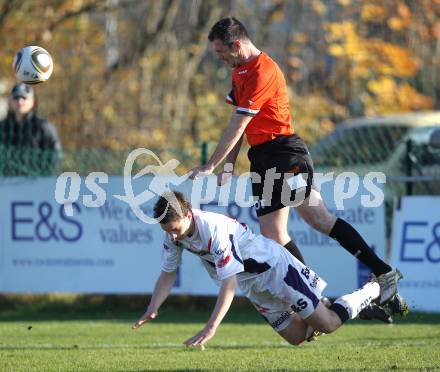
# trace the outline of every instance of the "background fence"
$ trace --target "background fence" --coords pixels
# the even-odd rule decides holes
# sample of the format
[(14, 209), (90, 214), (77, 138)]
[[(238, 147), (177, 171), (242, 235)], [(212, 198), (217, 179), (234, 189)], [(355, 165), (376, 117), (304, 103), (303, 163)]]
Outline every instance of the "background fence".
[[(266, 1), (165, 0), (151, 1), (129, 0), (35, 0), (31, 1), (1, 0), (0, 5), (0, 111), (6, 114), (8, 93), (15, 81), (11, 66), (13, 56), (21, 46), (36, 44), (50, 50), (55, 62), (55, 71), (50, 81), (36, 88), (41, 113), (58, 127), (64, 150), (60, 170), (70, 170), (85, 174), (91, 171), (104, 171), (113, 175), (121, 174), (127, 153), (135, 147), (146, 147), (156, 151), (164, 161), (174, 157), (182, 162), (182, 172), (200, 161), (200, 144), (216, 141), (227, 124), (231, 108), (222, 102), (230, 87), (230, 71), (210, 53), (207, 35), (210, 28), (221, 16), (232, 14), (244, 21), (256, 46), (270, 54), (281, 65), (289, 86), (295, 129), (310, 145), (333, 130), (342, 119), (367, 115), (439, 109), (440, 3), (434, 0), (390, 0)], [(25, 149), (16, 149), (8, 159), (21, 164), (23, 169), (33, 169), (32, 160), (36, 158)], [(239, 156), (239, 166), (247, 170), (246, 156)]]

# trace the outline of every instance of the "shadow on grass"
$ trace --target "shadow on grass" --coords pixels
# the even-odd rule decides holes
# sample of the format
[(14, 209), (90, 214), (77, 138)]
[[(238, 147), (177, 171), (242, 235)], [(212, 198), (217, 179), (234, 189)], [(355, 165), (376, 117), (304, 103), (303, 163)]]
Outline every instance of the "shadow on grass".
[[(69, 294), (23, 295), (11, 294), (9, 295), (0, 295), (0, 321), (38, 321), (55, 320), (60, 321), (83, 320), (104, 320), (118, 322), (133, 322), (141, 316), (147, 307), (150, 297), (141, 295), (83, 295)], [(215, 305), (216, 297), (208, 296), (170, 296), (161, 308), (160, 315), (154, 323), (203, 323), (208, 319)], [(225, 323), (258, 324), (264, 322), (259, 314), (245, 297), (237, 297), (225, 319)], [(440, 325), (440, 314), (410, 312), (406, 318), (402, 319), (396, 316), (395, 323), (407, 323)], [(377, 321), (365, 321), (355, 320), (356, 325), (383, 324)]]
[(255, 350), (255, 348), (270, 349), (283, 349), (294, 348), (293, 346), (286, 344), (277, 344), (245, 344), (221, 345), (207, 346), (205, 350), (201, 351), (200, 349), (187, 347), (182, 344), (163, 344), (141, 345), (110, 345), (79, 345), (75, 344), (69, 345), (49, 345), (45, 344), (37, 345), (6, 345), (0, 346), (0, 351), (15, 351), (38, 350), (50, 350), (54, 351), (71, 350), (156, 350), (171, 349), (183, 353), (199, 353), (220, 351), (229, 350)]
[[(147, 308), (150, 298), (149, 296), (131, 295), (73, 295), (59, 294), (37, 295), (14, 295), (0, 295), (0, 321), (40, 321), (55, 320), (59, 321), (80, 320), (103, 320), (119, 322), (133, 322), (139, 318)], [(160, 315), (154, 323), (187, 323), (204, 322), (208, 319), (216, 301), (216, 297), (200, 296), (170, 296), (160, 309)], [(236, 298), (225, 321), (236, 323), (261, 323), (262, 318), (246, 298)]]

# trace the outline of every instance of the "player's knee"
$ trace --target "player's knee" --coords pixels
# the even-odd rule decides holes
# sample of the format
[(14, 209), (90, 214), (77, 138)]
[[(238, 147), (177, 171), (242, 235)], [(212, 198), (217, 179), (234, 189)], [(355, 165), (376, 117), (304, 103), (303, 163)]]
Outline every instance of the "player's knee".
[(301, 345), (304, 341), (304, 338), (294, 337), (287, 337), (284, 335), (283, 337), (290, 345), (297, 346)]
[(319, 331), (328, 334), (334, 332), (338, 327), (332, 324), (327, 324), (320, 328)]
[(261, 231), (262, 235), (277, 242), (281, 244), (285, 241), (290, 239), (287, 232), (279, 231), (275, 229), (268, 229), (264, 230), (262, 229)]
[(297, 346), (301, 345), (304, 341), (305, 340), (300, 340), (294, 339), (296, 340), (292, 340), (288, 341), (289, 344), (293, 346)]
[(273, 240), (278, 241), (281, 236), (280, 232), (276, 231), (272, 231), (268, 230), (266, 231), (262, 231), (262, 235), (263, 235), (268, 238)]
[(313, 228), (326, 235), (330, 235), (329, 234), (334, 224), (334, 219), (332, 215), (330, 215), (330, 216), (318, 218), (313, 218), (310, 223), (310, 224)]
[(342, 323), (340, 318), (337, 315), (337, 314), (327, 309), (320, 306), (318, 310), (319, 314), (317, 314), (309, 319), (309, 324), (314, 330), (328, 334), (333, 332), (340, 327)]
[(317, 330), (324, 333), (328, 334), (333, 332), (338, 329), (341, 325), (341, 322), (339, 318), (330, 317), (319, 324), (319, 326), (315, 328)]

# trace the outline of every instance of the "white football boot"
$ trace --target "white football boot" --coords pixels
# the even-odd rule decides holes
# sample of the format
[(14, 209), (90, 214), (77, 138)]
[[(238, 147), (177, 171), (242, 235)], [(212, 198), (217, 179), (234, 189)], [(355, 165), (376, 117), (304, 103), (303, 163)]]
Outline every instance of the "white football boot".
[(397, 285), (399, 280), (403, 278), (402, 273), (397, 269), (381, 275), (377, 277), (377, 281), (380, 287), (380, 298), (379, 302), (381, 306), (389, 302), (397, 293)]

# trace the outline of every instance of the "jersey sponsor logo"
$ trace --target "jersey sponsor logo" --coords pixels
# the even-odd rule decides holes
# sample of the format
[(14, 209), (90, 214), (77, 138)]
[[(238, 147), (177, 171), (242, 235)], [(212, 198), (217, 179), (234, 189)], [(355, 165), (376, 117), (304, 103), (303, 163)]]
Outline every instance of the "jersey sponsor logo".
[(239, 75), (244, 74), (248, 72), (248, 70), (243, 70), (238, 72)]
[(306, 301), (302, 298), (301, 298), (297, 301), (296, 305), (291, 305), (292, 310), (297, 313), (298, 313), (307, 308), (308, 305)]
[(232, 255), (229, 255), (219, 261), (216, 266), (219, 268), (223, 268), (225, 266), (231, 261), (232, 257)]
[(286, 320), (290, 317), (290, 316), (289, 312), (285, 311), (286, 312), (283, 312), (279, 318), (273, 322), (270, 323), (273, 328), (277, 328), (278, 327)]
[(315, 274), (310, 285), (312, 288), (316, 288), (317, 286), (317, 284), (320, 278), (319, 277), (317, 274)]
[[(315, 293), (310, 289), (310, 284), (301, 277), (305, 273), (299, 273), (293, 266), (289, 264), (286, 275), (284, 278), (284, 282), (289, 286), (303, 295), (310, 301), (312, 305), (316, 307), (319, 302), (319, 300)], [(300, 304), (298, 300), (297, 306), (298, 304), (299, 308), (299, 312), (303, 306), (307, 308), (307, 303), (303, 303), (302, 298)], [(293, 307), (291, 308), (295, 311)]]
[(220, 256), (224, 254), (223, 253), (227, 250), (223, 248), (218, 247), (220, 248), (218, 248), (214, 251), (214, 255)]
[(309, 279), (310, 273), (310, 269), (308, 267), (304, 267), (301, 271), (301, 274), (307, 278), (308, 279)]

